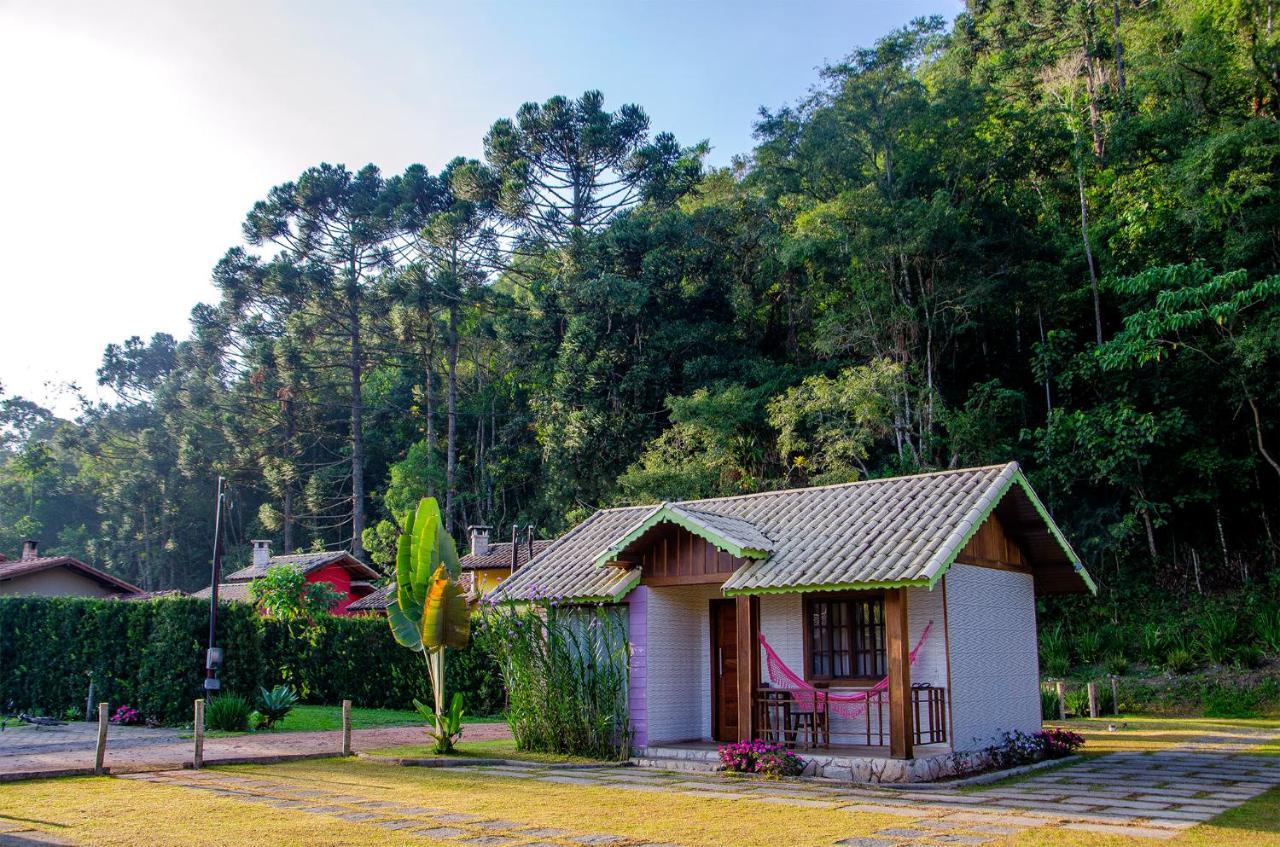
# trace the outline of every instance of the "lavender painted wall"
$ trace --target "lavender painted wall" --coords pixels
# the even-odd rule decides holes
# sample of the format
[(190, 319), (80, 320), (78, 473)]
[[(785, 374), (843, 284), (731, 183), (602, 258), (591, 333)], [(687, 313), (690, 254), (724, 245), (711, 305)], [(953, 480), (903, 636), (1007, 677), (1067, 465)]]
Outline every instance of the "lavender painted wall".
[(629, 715), (631, 730), (633, 734), (632, 746), (643, 747), (648, 743), (647, 710), (647, 642), (648, 636), (647, 617), (650, 587), (641, 585), (632, 590), (624, 601), (628, 607), (628, 634), (630, 646)]

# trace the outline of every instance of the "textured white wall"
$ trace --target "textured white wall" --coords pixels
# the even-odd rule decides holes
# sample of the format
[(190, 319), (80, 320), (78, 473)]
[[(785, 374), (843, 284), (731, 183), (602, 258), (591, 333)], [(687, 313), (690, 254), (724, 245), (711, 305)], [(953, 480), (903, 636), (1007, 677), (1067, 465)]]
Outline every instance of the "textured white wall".
[(954, 748), (962, 751), (982, 748), (1012, 729), (1031, 733), (1041, 728), (1038, 657), (1033, 580), (1029, 574), (956, 564), (945, 574), (951, 670), (952, 730), (951, 735)]
[(711, 697), (709, 600), (722, 596), (718, 586), (650, 587), (648, 596), (647, 683), (646, 687), (648, 743), (711, 739)]

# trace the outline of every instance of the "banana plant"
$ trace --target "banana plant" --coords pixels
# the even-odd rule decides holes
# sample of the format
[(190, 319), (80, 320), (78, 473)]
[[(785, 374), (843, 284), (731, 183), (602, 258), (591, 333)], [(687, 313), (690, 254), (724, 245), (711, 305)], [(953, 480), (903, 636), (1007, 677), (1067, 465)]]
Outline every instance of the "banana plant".
[(445, 708), (445, 650), (449, 647), (464, 649), (470, 640), (470, 615), (465, 598), (457, 582), (459, 563), (453, 540), (445, 530), (436, 499), (428, 497), (421, 500), (415, 512), (407, 514), (397, 545), (395, 594), (387, 608), (387, 618), (394, 637), (399, 644), (422, 654), (426, 663), (434, 697), (434, 710), (430, 713), (437, 752), (449, 752), (460, 732), (459, 722), (450, 720)]

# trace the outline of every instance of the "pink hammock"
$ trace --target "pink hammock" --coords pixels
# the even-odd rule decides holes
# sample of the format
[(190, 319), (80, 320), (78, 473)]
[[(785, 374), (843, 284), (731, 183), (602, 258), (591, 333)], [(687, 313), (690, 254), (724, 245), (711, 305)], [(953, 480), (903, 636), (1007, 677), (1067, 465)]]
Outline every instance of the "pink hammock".
[[(779, 689), (790, 691), (792, 698), (800, 711), (819, 711), (822, 707), (839, 716), (850, 719), (860, 717), (866, 709), (868, 700), (873, 696), (887, 689), (889, 681), (887, 676), (870, 688), (846, 693), (839, 693), (814, 687), (786, 665), (766, 640), (762, 632), (757, 638), (764, 650), (771, 684)], [(909, 654), (909, 661), (913, 665), (930, 632), (933, 622), (929, 621), (915, 646)]]

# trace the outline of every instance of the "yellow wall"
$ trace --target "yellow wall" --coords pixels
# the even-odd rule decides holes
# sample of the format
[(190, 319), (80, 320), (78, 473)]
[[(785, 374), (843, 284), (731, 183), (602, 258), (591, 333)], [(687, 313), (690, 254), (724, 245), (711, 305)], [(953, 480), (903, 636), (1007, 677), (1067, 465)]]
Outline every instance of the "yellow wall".
[(486, 594), (511, 574), (510, 567), (506, 568), (480, 569), (474, 570), (475, 578), (475, 590), (482, 595)]

